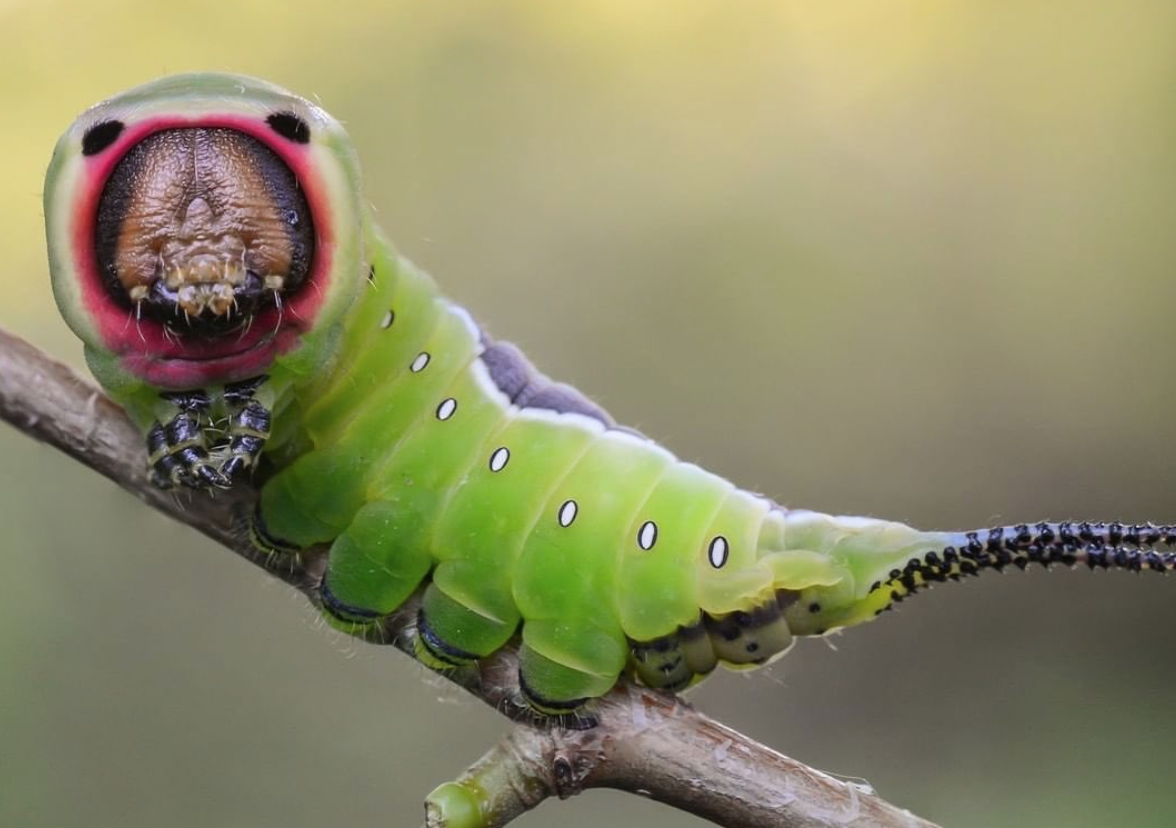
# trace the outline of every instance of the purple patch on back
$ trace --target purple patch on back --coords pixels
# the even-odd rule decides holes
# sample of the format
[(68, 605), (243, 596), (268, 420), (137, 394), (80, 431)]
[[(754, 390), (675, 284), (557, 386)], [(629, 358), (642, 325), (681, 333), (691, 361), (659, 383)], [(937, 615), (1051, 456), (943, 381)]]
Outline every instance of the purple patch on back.
[(480, 358), (486, 366), (493, 382), (512, 403), (521, 407), (549, 410), (559, 413), (575, 413), (595, 419), (610, 428), (615, 427), (615, 421), (599, 406), (592, 402), (576, 389), (566, 384), (553, 382), (550, 378), (537, 371), (521, 351), (509, 342), (488, 342)]

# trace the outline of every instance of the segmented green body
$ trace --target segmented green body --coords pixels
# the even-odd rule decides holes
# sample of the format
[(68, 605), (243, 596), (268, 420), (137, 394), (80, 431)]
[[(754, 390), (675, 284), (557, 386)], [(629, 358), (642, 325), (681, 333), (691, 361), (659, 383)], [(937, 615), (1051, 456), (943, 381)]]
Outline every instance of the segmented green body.
[[(677, 458), (647, 438), (619, 427), (580, 394), (541, 375), (513, 348), (487, 339), (467, 313), (441, 296), (432, 280), (397, 255), (361, 208), (355, 159), (342, 127), (319, 108), (285, 91), (244, 77), (201, 75), (165, 79), (100, 105), (82, 116), (59, 142), (46, 186), (46, 216), (56, 297), (99, 379), (149, 434), (160, 482), (218, 481), (249, 463), (264, 444), (269, 464), (252, 535), (261, 548), (282, 553), (330, 543), (329, 563), (321, 586), (322, 608), (333, 624), (354, 633), (378, 624), (425, 584), (417, 638), (420, 658), (436, 667), (460, 666), (489, 655), (521, 632), (520, 687), (532, 707), (549, 714), (575, 711), (628, 672), (652, 686), (680, 689), (720, 664), (760, 665), (786, 650), (796, 635), (816, 635), (869, 620), (919, 586), (1010, 563), (1055, 562), (1171, 569), (1173, 556), (1149, 548), (1173, 540), (1170, 528), (1042, 524), (989, 534), (924, 532), (893, 522), (790, 511)], [(149, 134), (176, 129), (236, 129), (263, 143), (294, 171), (315, 225), (315, 255), (308, 282), (238, 332), (195, 335), (147, 319), (112, 285), (123, 277), (114, 264), (100, 274), (94, 247), (118, 248), (139, 226), (102, 199), (126, 152)], [(229, 443), (206, 443), (206, 421), (229, 417)], [(94, 235), (93, 213), (103, 211), (116, 236)], [(135, 177), (126, 173), (119, 190), (134, 193)]]
[[(686, 663), (668, 673), (650, 670), (645, 680), (679, 686), (713, 667), (717, 656), (733, 664), (761, 663), (792, 641), (783, 613), (771, 612), (751, 622), (753, 611), (776, 606), (776, 592), (788, 589), (806, 607), (829, 596), (802, 591), (852, 581), (847, 562), (787, 546), (788, 514), (772, 503), (672, 455), (649, 439), (615, 427), (567, 388), (557, 389), (531, 369), (513, 349), (488, 342), (464, 311), (438, 295), (431, 279), (402, 261), (372, 232), (368, 239), (373, 281), (352, 311), (336, 369), (293, 395), (300, 421), (298, 439), (309, 447), (264, 486), (261, 508), (266, 533), (299, 547), (333, 541), (324, 588), (325, 605), (335, 621), (346, 628), (392, 612), (433, 572), (424, 601), (427, 653), (442, 664), (460, 664), (491, 653), (509, 641), (522, 621), (524, 682), (548, 707), (604, 693), (627, 666), (633, 642), (650, 642), (699, 626), (702, 618), (749, 614), (732, 641), (720, 634), (701, 636)], [(795, 626), (812, 632), (806, 617)]]

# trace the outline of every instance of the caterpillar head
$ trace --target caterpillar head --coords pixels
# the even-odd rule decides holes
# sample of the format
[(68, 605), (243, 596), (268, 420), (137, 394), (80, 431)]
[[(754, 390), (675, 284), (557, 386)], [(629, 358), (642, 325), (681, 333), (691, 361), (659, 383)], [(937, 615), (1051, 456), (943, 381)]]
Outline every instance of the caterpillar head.
[(256, 376), (280, 359), (295, 374), (308, 374), (329, 356), (340, 321), (363, 279), (357, 164), (344, 129), (319, 107), (280, 88), (252, 78), (219, 74), (189, 74), (160, 79), (99, 104), (82, 114), (59, 140), (47, 175), (45, 205), (50, 265), (56, 300), (68, 324), (85, 343), (90, 364), (107, 387), (137, 382), (167, 389), (187, 389)]

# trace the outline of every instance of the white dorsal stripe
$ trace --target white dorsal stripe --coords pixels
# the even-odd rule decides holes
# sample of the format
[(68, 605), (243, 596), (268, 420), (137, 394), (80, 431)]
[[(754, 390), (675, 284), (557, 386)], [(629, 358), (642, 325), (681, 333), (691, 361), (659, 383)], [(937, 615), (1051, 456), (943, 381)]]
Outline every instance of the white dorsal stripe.
[(560, 525), (565, 528), (570, 526), (576, 518), (578, 511), (578, 506), (575, 500), (567, 500), (561, 506), (558, 513), (558, 520)]

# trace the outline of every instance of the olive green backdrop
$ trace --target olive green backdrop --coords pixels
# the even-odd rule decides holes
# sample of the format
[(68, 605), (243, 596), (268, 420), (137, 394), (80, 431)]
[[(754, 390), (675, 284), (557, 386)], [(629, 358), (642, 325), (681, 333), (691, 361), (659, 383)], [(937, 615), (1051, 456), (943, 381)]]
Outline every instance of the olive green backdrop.
[[(1070, 516), (1176, 520), (1173, 436), (1176, 279), (1176, 5), (1151, 2), (616, 0), (609, 2), (207, 2), (0, 0), (0, 323), (77, 365), (81, 352), (53, 310), (41, 238), (40, 178), (57, 134), (91, 101), (160, 74), (203, 67), (260, 74), (319, 100), (348, 124), (366, 167), (368, 193), (390, 234), (498, 336), (518, 341), (547, 372), (574, 383), (676, 452), (790, 505), (891, 517), (938, 529)], [(11, 431), (0, 428), (0, 826), (414, 826), (423, 794), (474, 760), (506, 723), (397, 653), (359, 645), (325, 630), (303, 601), (222, 550), (151, 513), (104, 481)], [(692, 697), (708, 713), (815, 766), (868, 781), (887, 797), (947, 826), (1169, 826), (1174, 822), (1176, 581), (1157, 577), (1037, 571), (936, 589), (874, 625), (798, 648), (770, 671), (713, 678)], [(697, 825), (698, 821), (633, 797), (594, 791), (570, 803), (547, 803), (520, 826)]]

